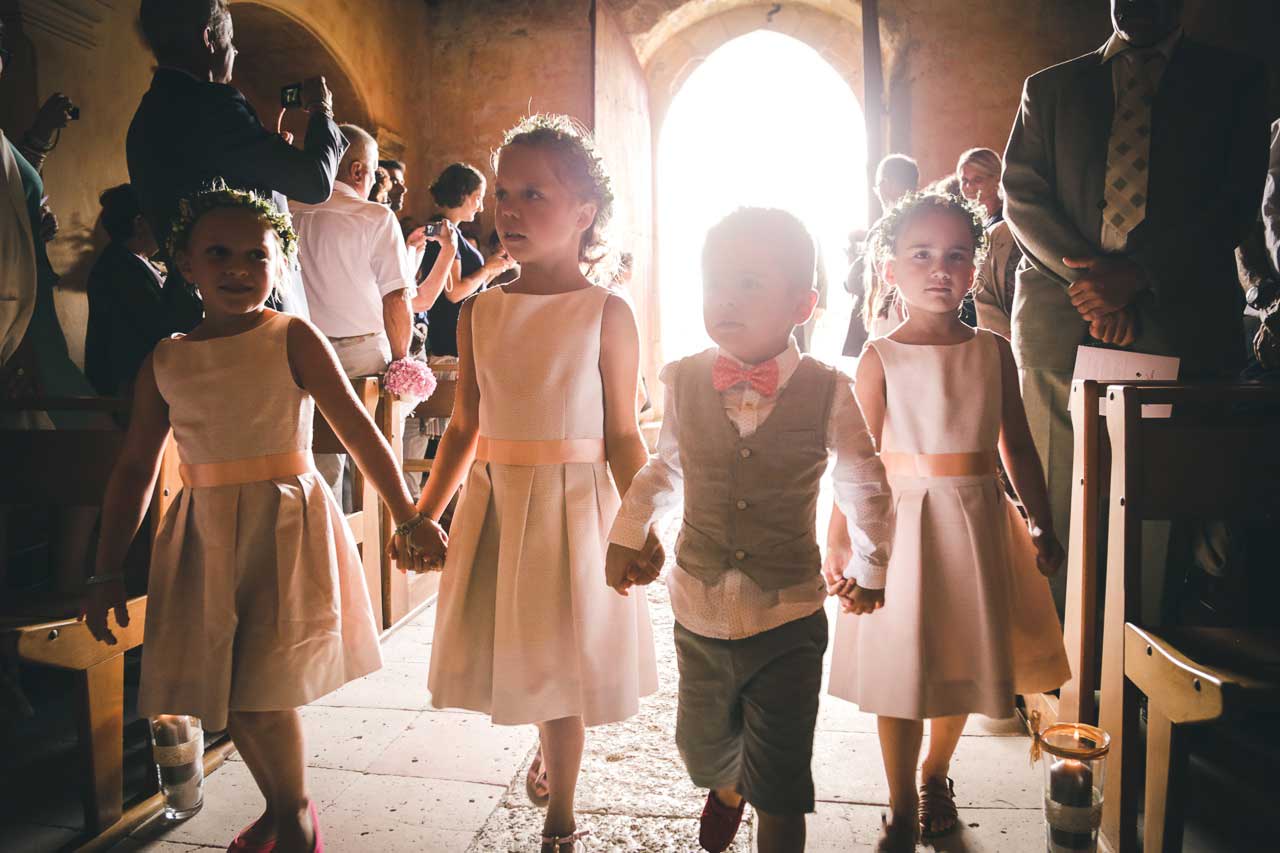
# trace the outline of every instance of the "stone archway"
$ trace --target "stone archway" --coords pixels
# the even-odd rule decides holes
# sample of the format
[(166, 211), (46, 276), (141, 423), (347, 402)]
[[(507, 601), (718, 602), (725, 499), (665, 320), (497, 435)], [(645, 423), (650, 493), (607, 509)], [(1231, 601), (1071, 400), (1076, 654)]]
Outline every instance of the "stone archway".
[[(654, 135), (659, 133), (667, 108), (687, 77), (719, 47), (737, 37), (762, 29), (790, 36), (816, 50), (845, 80), (861, 102), (863, 90), (863, 73), (861, 3), (847, 0), (794, 0), (785, 4), (750, 0), (656, 0), (630, 3), (623, 0), (610, 0), (631, 40), (648, 81)], [(885, 68), (891, 67), (903, 39), (894, 23), (881, 21)]]
[[(278, 8), (251, 0), (231, 4), (238, 52), (235, 69), (235, 83), (258, 112), (264, 124), (274, 127), (279, 108), (279, 87), (319, 74), (323, 75), (334, 96), (335, 118), (340, 122), (354, 123), (377, 135), (379, 130), (360, 85), (333, 48), (317, 31), (293, 15)], [(284, 127), (300, 139), (306, 128), (306, 116), (298, 111), (286, 113)], [(397, 156), (404, 149), (401, 141), (396, 152), (395, 140), (380, 139), (380, 147), (388, 149), (387, 156)]]

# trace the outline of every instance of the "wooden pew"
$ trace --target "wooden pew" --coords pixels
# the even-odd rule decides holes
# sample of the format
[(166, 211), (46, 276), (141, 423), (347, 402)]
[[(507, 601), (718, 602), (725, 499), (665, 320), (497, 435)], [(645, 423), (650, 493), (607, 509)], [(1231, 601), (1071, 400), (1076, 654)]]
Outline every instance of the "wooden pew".
[[(1103, 648), (1102, 695), (1099, 725), (1112, 736), (1101, 835), (1104, 847), (1114, 853), (1137, 851), (1137, 793), (1141, 778), (1137, 687), (1126, 677), (1125, 623), (1141, 626), (1142, 523), (1147, 520), (1250, 519), (1276, 500), (1276, 484), (1280, 479), (1280, 416), (1237, 413), (1234, 408), (1239, 403), (1280, 404), (1280, 387), (1256, 385), (1172, 385), (1145, 387), (1112, 385), (1107, 390), (1106, 415), (1112, 455)], [(1142, 418), (1143, 404), (1173, 404), (1175, 414), (1169, 418)]]
[[(147, 602), (145, 594), (129, 597), (130, 626), (121, 628), (110, 613), (107, 622), (119, 641), (114, 647), (98, 642), (77, 618), (82, 598), (52, 595), (36, 601), (8, 602), (0, 610), (0, 640), (6, 653), (21, 661), (75, 672), (77, 686), (75, 701), (83, 779), (82, 796), (86, 832), (97, 836), (123, 824), (133, 826), (155, 813), (123, 812), (123, 739), (124, 653), (142, 644)], [(0, 479), (0, 505), (31, 505), (61, 507), (100, 506), (109, 478), (124, 441), (124, 431), (104, 424), (102, 429), (0, 430), (0, 446), (5, 453), (5, 474)], [(34, 412), (73, 410), (117, 414), (127, 411), (128, 401), (102, 398), (48, 398), (5, 403), (4, 410)], [(149, 550), (144, 543), (135, 543), (126, 565), (126, 575), (134, 590), (144, 589)], [(153, 536), (175, 493), (158, 486), (151, 512)], [(171, 440), (161, 464), (160, 484), (176, 479), (177, 457)]]
[[(1095, 696), (1100, 676), (1098, 668), (1098, 641), (1104, 602), (1100, 580), (1104, 574), (1098, 560), (1106, 531), (1105, 504), (1110, 488), (1111, 448), (1106, 426), (1106, 408), (1103, 404), (1109, 383), (1095, 380), (1076, 380), (1072, 385), (1070, 406), (1073, 429), (1073, 470), (1064, 621), (1064, 641), (1073, 677), (1062, 686), (1055, 717), (1062, 721), (1096, 724), (1098, 711)], [(1176, 382), (1124, 382), (1129, 387), (1154, 388), (1175, 386)]]
[[(384, 551), (386, 539), (381, 530), (382, 504), (376, 491), (355, 465), (351, 463), (350, 468), (354, 472), (353, 499), (356, 509), (345, 517), (361, 553), (361, 561), (375, 616), (375, 624), (385, 628), (385, 576), (383, 565), (386, 558)], [(347, 453), (346, 449), (317, 408), (313, 421), (313, 454)], [(351, 380), (356, 396), (375, 419), (380, 400), (379, 380), (375, 377), (362, 377)]]

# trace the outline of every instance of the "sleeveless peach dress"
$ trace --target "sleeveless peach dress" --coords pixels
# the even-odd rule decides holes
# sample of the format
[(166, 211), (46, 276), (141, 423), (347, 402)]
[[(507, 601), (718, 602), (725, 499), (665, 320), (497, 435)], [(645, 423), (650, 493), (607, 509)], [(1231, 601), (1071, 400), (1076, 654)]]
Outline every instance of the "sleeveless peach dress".
[[(638, 713), (638, 699), (657, 690), (655, 651), (644, 593), (621, 597), (606, 585), (604, 563), (608, 533), (621, 501), (605, 461), (510, 465), (477, 459), (469, 471), (454, 518), (440, 591), (429, 680), (433, 707), (457, 707), (488, 713), (497, 725), (519, 725), (580, 715), (588, 727), (619, 721)], [(597, 287), (549, 295), (512, 293), (498, 286), (473, 297), (471, 335), (479, 399), (479, 436), (508, 444), (604, 440), (604, 395), (599, 363), (602, 315), (610, 291)]]
[[(254, 711), (285, 710), (301, 706), (381, 667), (378, 635), (359, 556), (345, 518), (313, 465), (302, 473), (266, 480), (208, 487), (184, 487), (164, 517), (153, 548), (138, 708), (141, 715), (188, 714), (200, 717), (209, 731), (225, 729), (228, 710)], [(181, 462), (192, 467), (311, 450), (314, 401), (293, 379), (286, 352), (290, 314), (274, 314), (259, 326), (234, 336), (198, 341), (175, 338), (161, 342), (154, 351), (154, 371), (159, 392), (166, 401)]]
[[(895, 531), (885, 591), (885, 607), (870, 615), (841, 614), (836, 629), (829, 692), (876, 714), (913, 720), (975, 712), (1000, 719), (1013, 713), (1015, 694), (1053, 690), (1070, 678), (1061, 629), (1047, 579), (1039, 573), (1028, 529), (995, 473), (959, 476), (904, 476), (889, 473), (895, 506)], [(969, 342), (948, 346), (907, 345), (880, 337), (869, 342), (884, 364), (887, 403), (882, 439), (882, 454), (995, 454), (1001, 426), (1002, 375), (995, 333), (980, 328)]]

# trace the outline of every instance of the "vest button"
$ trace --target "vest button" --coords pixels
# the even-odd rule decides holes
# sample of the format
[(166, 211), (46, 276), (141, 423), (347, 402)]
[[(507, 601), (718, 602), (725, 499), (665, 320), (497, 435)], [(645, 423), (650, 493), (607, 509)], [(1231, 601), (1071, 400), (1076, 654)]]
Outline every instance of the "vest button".
[(746, 559), (747, 555), (744, 550), (739, 549), (734, 552), (734, 559), (737, 561), (742, 561)]
[(736, 502), (736, 506), (738, 510), (743, 510), (747, 509), (748, 505), (747, 501), (741, 499)]
[(745, 459), (750, 457), (752, 454), (751, 448), (744, 447), (739, 449), (739, 453), (740, 457)]

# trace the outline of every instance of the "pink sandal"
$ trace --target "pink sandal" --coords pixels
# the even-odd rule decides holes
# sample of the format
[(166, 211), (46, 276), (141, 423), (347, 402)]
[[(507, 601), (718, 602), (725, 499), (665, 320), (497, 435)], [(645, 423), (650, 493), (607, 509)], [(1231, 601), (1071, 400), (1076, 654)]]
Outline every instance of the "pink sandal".
[(252, 842), (245, 837), (258, 825), (258, 821), (255, 822), (244, 828), (233, 840), (227, 849), (229, 853), (270, 853), (274, 850), (277, 838), (273, 837), (261, 842)]
[(309, 804), (310, 813), (313, 824), (314, 837), (313, 853), (323, 853), (324, 849), (320, 825), (314, 801)]
[(547, 774), (543, 763), (540, 745), (532, 761), (526, 776), (526, 793), (532, 804), (540, 808), (545, 808), (549, 801), (549, 786)]

